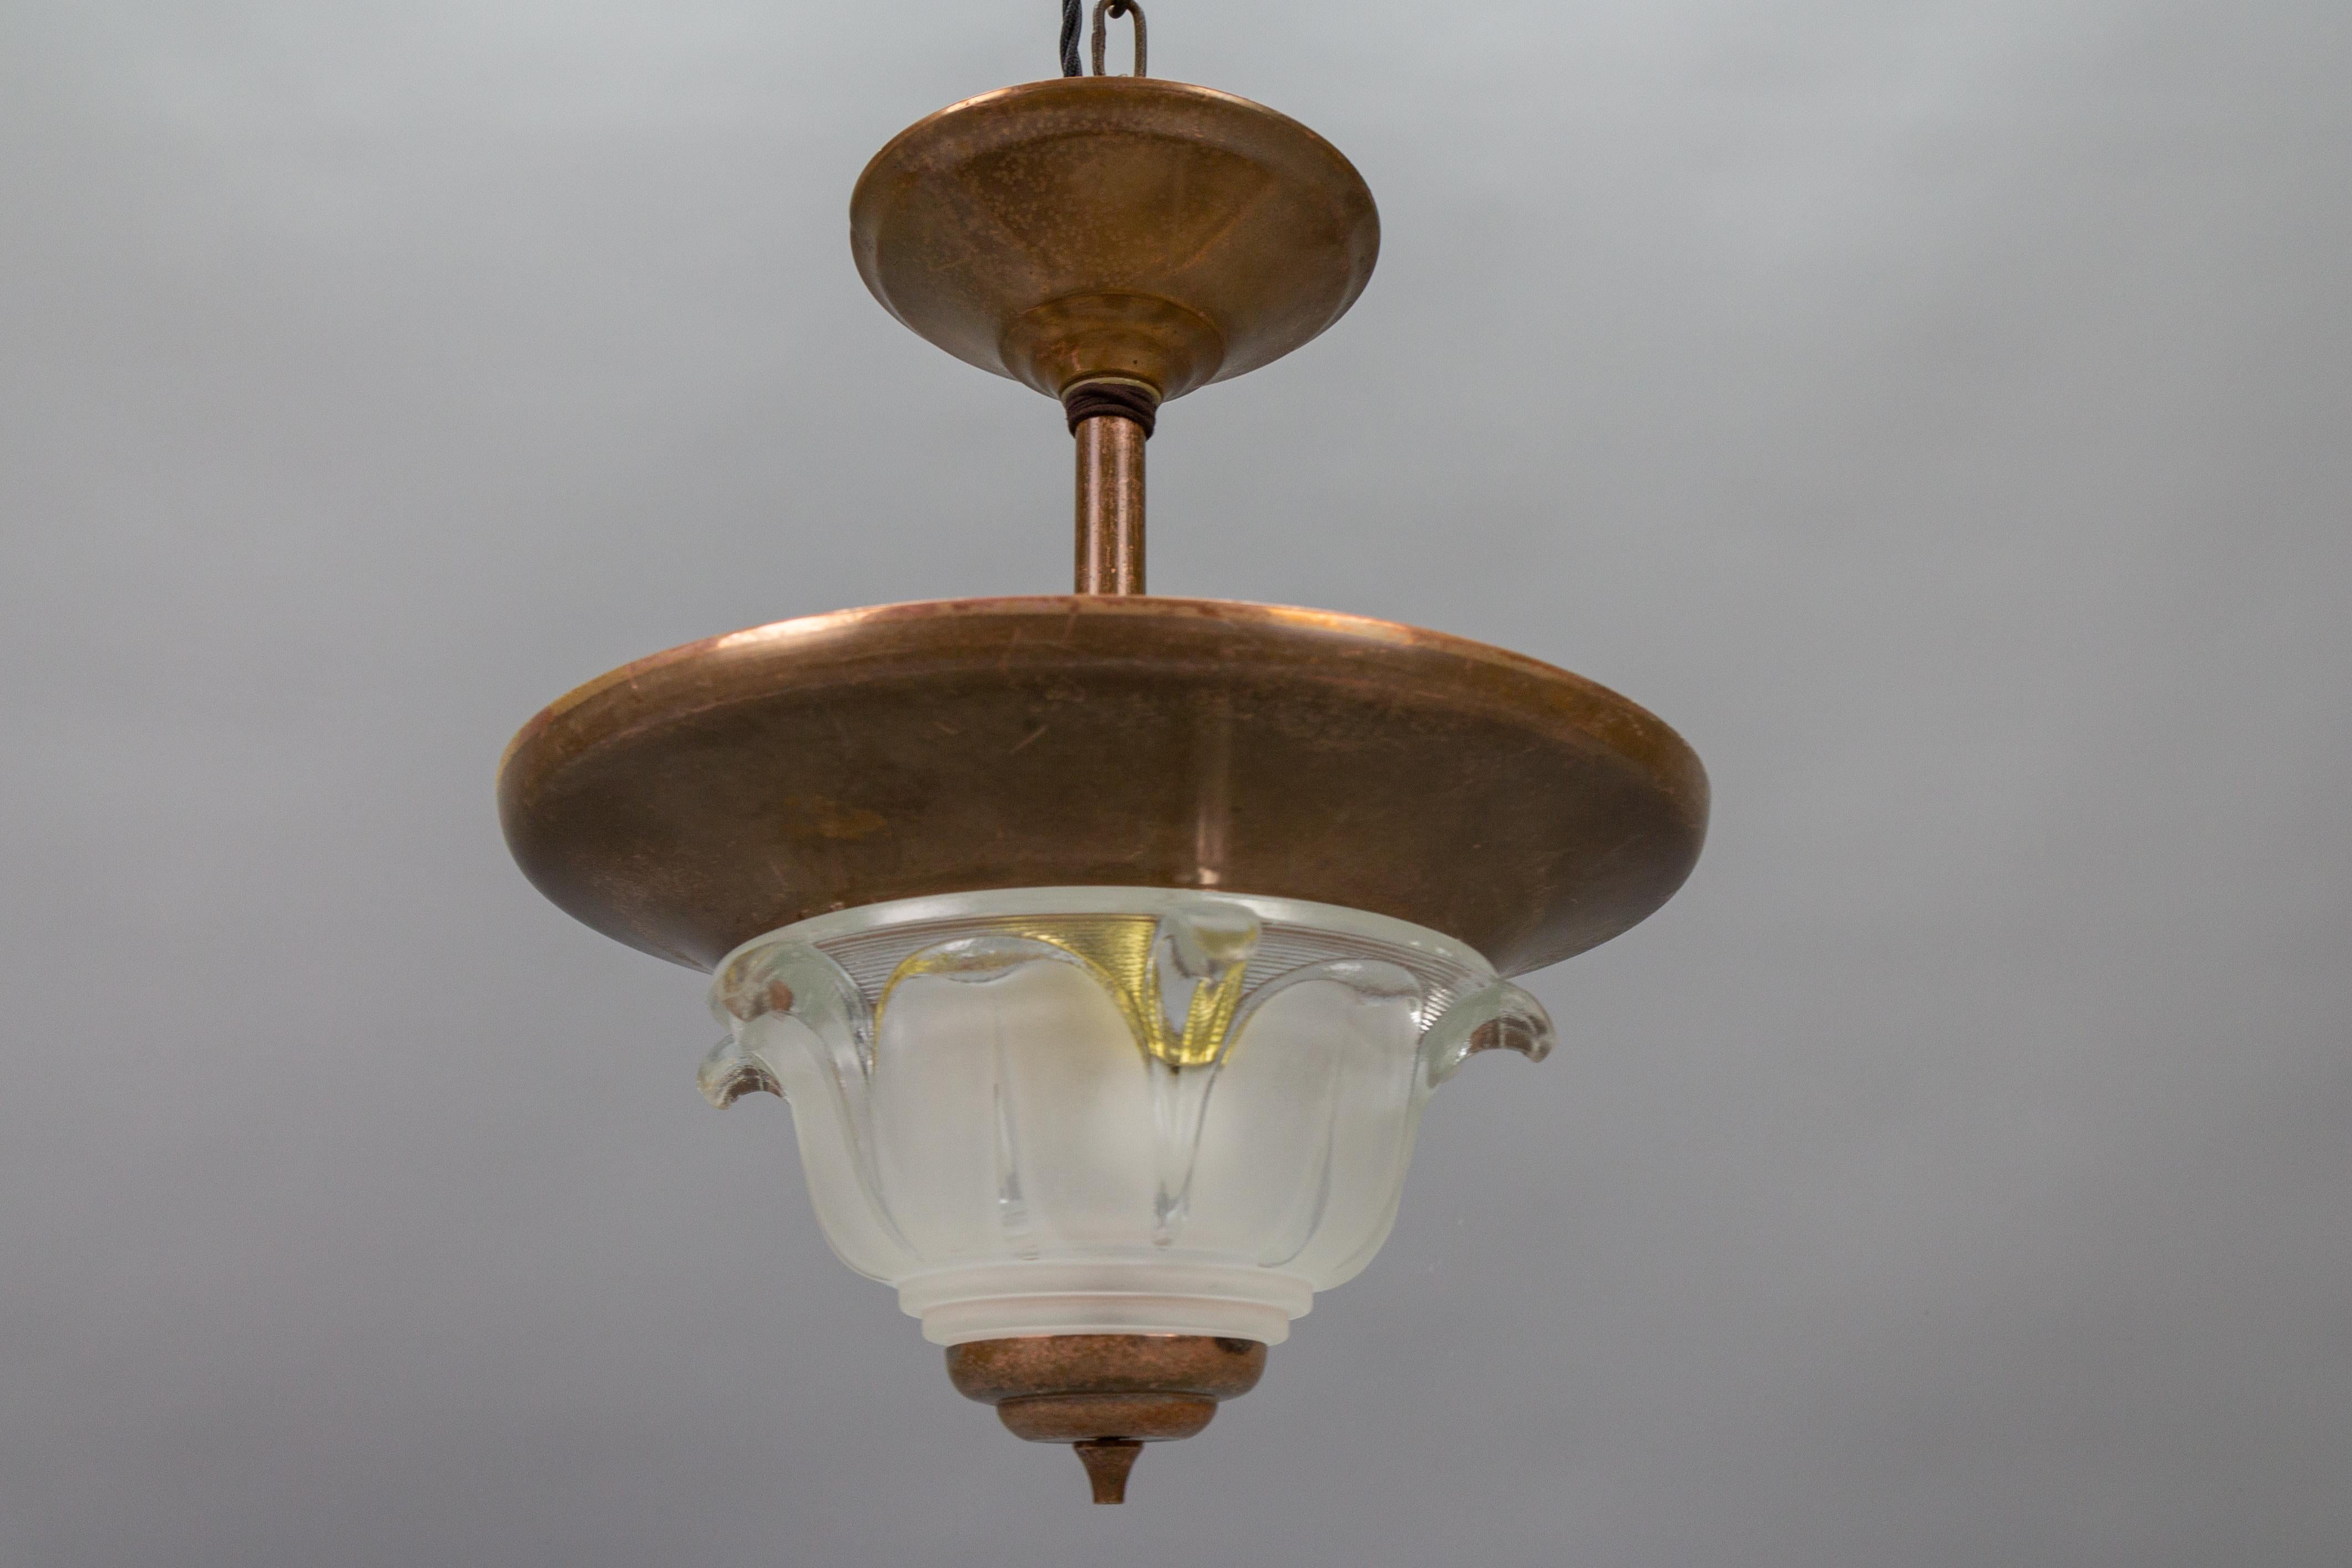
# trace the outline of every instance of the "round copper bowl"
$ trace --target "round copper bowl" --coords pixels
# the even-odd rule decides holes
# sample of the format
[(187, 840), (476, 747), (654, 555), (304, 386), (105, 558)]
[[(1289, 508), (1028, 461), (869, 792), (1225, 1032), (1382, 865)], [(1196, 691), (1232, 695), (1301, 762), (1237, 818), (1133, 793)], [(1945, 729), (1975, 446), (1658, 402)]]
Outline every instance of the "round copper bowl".
[(499, 774), (502, 821), (516, 860), (548, 898), (589, 925), (639, 949), (703, 968), (752, 936), (830, 910), (899, 898), (1019, 886), (1140, 885), (1199, 888), (1327, 902), (1409, 920), (1466, 942), (1508, 974), (1564, 959), (1625, 930), (1666, 901), (1691, 870), (1704, 836), (1708, 790), (1698, 759), (1666, 724), (1608, 689), (1544, 664), (1446, 634), (1328, 612), (1174, 598), (1087, 596), (943, 601), (856, 610), (784, 622), (688, 644), (624, 667), (556, 701), (516, 736)]
[(1163, 400), (1264, 365), (1315, 338), (1349, 308), (1370, 278), (1380, 230), (1371, 193), (1348, 159), (1308, 128), (1243, 98), (1184, 83), (1131, 77), (1062, 78), (1000, 89), (951, 106), (908, 128), (874, 156), (851, 202), (853, 255), (869, 290), (903, 324), (960, 359), (1057, 396), (1076, 381), (1106, 376), (1146, 382)]

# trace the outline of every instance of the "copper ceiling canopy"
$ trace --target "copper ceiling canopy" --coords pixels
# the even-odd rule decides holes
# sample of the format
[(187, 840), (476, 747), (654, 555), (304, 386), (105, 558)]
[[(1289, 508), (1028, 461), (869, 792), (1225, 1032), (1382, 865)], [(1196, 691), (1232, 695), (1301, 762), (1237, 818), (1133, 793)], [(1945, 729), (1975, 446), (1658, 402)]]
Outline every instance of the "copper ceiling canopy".
[(852, 253), (871, 292), (900, 322), (961, 360), (1055, 396), (1087, 377), (1127, 377), (1150, 385), (1162, 401), (1263, 366), (1311, 340), (1348, 310), (1370, 279), (1380, 243), (1371, 193), (1349, 161), (1313, 131), (1258, 104), (1203, 87), (1135, 77), (1066, 78), (1004, 89), (947, 108), (904, 131), (873, 159), (856, 187), (851, 207)]

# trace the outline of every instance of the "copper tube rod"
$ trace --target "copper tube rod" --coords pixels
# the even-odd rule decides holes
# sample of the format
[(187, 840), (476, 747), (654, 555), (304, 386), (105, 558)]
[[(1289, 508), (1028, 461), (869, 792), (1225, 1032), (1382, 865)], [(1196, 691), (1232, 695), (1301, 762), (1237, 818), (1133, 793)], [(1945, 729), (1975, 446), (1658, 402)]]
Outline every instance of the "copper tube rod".
[(1132, 419), (1108, 414), (1082, 419), (1076, 425), (1076, 591), (1083, 594), (1129, 595), (1145, 591), (1145, 429)]

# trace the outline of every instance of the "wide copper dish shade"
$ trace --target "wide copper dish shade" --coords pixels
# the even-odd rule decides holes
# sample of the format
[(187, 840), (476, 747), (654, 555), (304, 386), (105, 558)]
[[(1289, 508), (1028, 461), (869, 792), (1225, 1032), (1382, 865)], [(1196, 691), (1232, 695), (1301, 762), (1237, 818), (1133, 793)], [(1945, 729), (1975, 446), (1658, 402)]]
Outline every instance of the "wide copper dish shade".
[(1664, 904), (1688, 873), (1702, 843), (1708, 791), (1697, 758), (1661, 719), (1603, 687), (1540, 663), (1444, 634), (1327, 612), (1155, 597), (1034, 597), (921, 602), (818, 615), (705, 640), (628, 665), (560, 699), (520, 732), (499, 770), (502, 822), (517, 860), (547, 897), (590, 925), (646, 952), (702, 967), (763, 931), (841, 907), (953, 891), (1079, 884), (1192, 887), (1329, 902), (1412, 921), (1467, 942), (1512, 974), (1565, 958), (1622, 932)]
[(860, 178), (851, 201), (852, 251), (869, 290), (900, 322), (960, 359), (1057, 396), (1077, 380), (1111, 376), (1148, 383), (1163, 400), (1265, 364), (1312, 339), (1342, 315), (1364, 287), (1376, 260), (1380, 225), (1370, 193), (1348, 160), (1310, 129), (1245, 99), (1184, 83), (1129, 77), (1063, 78), (1001, 89), (947, 108), (907, 129), (877, 153)]

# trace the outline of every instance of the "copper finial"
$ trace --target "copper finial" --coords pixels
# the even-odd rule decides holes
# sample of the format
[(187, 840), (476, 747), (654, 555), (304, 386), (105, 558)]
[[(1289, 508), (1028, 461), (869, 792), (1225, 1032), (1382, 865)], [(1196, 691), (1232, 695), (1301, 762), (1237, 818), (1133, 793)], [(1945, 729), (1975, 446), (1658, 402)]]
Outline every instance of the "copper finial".
[(1220, 1402), (1247, 1393), (1262, 1375), (1267, 1346), (1258, 1342), (1196, 1335), (1138, 1333), (1045, 1335), (970, 1343), (950, 1347), (946, 1359), (952, 1382), (967, 1397), (995, 1406), (1005, 1428), (1032, 1442), (1071, 1444), (1087, 1469), (1096, 1503), (1122, 1503), (1128, 1479), (1143, 1443), (1189, 1438), (1209, 1425)]
[(1144, 1446), (1139, 1441), (1123, 1438), (1103, 1438), (1077, 1442), (1071, 1445), (1086, 1467), (1096, 1504), (1124, 1504), (1127, 1481)]

